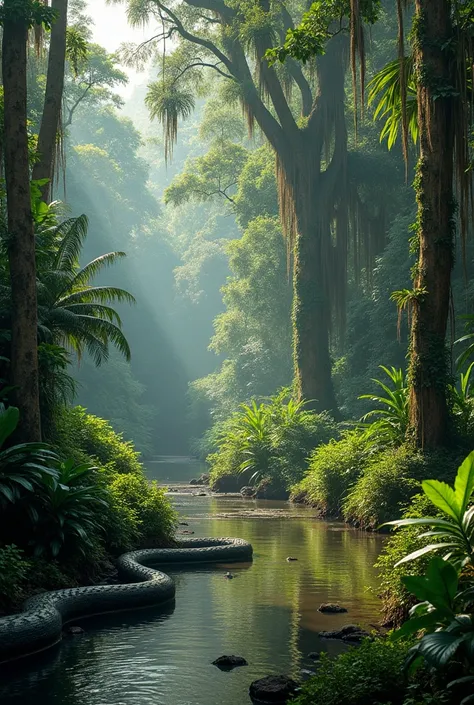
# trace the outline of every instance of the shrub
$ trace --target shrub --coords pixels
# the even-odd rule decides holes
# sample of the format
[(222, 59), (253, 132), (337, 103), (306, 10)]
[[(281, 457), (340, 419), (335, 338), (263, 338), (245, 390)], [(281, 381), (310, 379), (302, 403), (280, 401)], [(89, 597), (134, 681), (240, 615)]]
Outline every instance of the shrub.
[(322, 653), (317, 675), (303, 685), (301, 695), (294, 701), (295, 705), (364, 705), (380, 703), (402, 703), (405, 692), (405, 684), (403, 676), (403, 665), (409, 647), (403, 643), (392, 643), (387, 640), (377, 639), (372, 642), (368, 640), (363, 641), (360, 647), (353, 648), (333, 660), (326, 654)]
[(316, 445), (327, 442), (338, 433), (336, 425), (328, 415), (314, 413), (303, 409), (303, 405), (289, 398), (287, 390), (283, 390), (281, 393), (258, 405), (255, 401), (250, 405), (242, 405), (240, 410), (220, 426), (220, 433), (217, 452), (209, 456), (211, 485), (216, 489), (226, 490), (239, 488), (244, 484), (250, 483), (256, 486), (268, 486), (286, 491), (302, 477), (309, 454)]
[[(425, 571), (429, 561), (429, 556), (422, 556), (405, 564), (399, 566), (395, 565), (409, 554), (427, 545), (435, 543), (439, 540), (436, 536), (419, 536), (426, 533), (426, 526), (407, 526), (392, 533), (385, 544), (382, 552), (377, 560), (376, 567), (379, 571), (384, 619), (388, 625), (396, 626), (402, 623), (408, 616), (408, 612), (414, 601), (404, 586), (401, 579), (406, 575), (422, 575)], [(423, 470), (424, 478), (431, 478), (440, 479), (446, 482), (451, 482), (456, 474), (455, 469), (459, 463), (461, 458), (455, 455), (438, 451), (424, 456), (425, 469)], [(432, 503), (425, 494), (417, 494), (402, 515), (402, 519), (417, 519), (430, 516), (442, 516), (442, 513), (434, 509)]]
[(8, 545), (0, 549), (0, 606), (5, 607), (18, 602), (22, 597), (29, 573), (31, 569), (31, 565), (29, 561), (25, 560), (22, 550), (13, 545)]
[(302, 481), (292, 489), (292, 496), (304, 501), (320, 510), (322, 514), (335, 515), (340, 514), (343, 501), (348, 491), (362, 473), (368, 457), (367, 444), (361, 432), (353, 431), (345, 433), (340, 441), (334, 440), (325, 445), (318, 446), (311, 456), (308, 473)]
[(346, 521), (352, 522), (364, 529), (374, 529), (382, 523), (391, 519), (402, 511), (417, 492), (423, 479), (430, 477), (437, 479), (451, 478), (455, 473), (457, 461), (453, 456), (442, 452), (430, 453), (416, 452), (406, 446), (395, 449), (388, 449), (373, 457), (354, 486), (347, 495), (343, 507), (343, 515)]
[(34, 536), (30, 542), (34, 549), (34, 555), (55, 558), (60, 555), (70, 557), (79, 554), (85, 556), (103, 534), (102, 517), (107, 505), (106, 497), (99, 474), (98, 469), (89, 463), (76, 464), (73, 460), (63, 462), (58, 466), (58, 478), (46, 477), (34, 499), (33, 507), (37, 514)]
[(124, 441), (121, 435), (116, 433), (107, 421), (87, 413), (86, 409), (79, 407), (61, 409), (56, 421), (53, 441), (64, 459), (71, 457), (80, 462), (92, 459), (101, 466), (113, 472), (128, 474), (133, 473), (138, 475), (142, 473), (142, 467), (139, 461), (139, 453), (135, 451), (132, 443)]
[(132, 475), (117, 475), (112, 481), (109, 487), (109, 492), (112, 498), (111, 511), (117, 522), (108, 525), (108, 539), (110, 543), (115, 543), (121, 549), (128, 548), (134, 543), (160, 545), (169, 544), (172, 539), (176, 525), (176, 514), (170, 502), (166, 497), (164, 491), (154, 483), (149, 484), (144, 477)]

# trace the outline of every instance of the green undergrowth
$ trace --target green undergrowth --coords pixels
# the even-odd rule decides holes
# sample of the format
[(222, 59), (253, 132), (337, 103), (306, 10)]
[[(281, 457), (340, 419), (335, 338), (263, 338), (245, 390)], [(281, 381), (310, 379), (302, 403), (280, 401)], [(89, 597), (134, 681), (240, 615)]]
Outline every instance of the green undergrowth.
[(319, 447), (312, 453), (307, 473), (303, 480), (292, 488), (291, 496), (296, 501), (304, 502), (318, 509), (323, 516), (339, 517), (363, 529), (374, 530), (382, 523), (396, 517), (409, 505), (412, 498), (418, 493), (423, 479), (430, 478), (450, 481), (454, 477), (459, 461), (459, 454), (445, 451), (429, 452), (416, 451), (406, 444), (397, 448), (375, 449), (363, 432), (357, 430), (345, 433), (341, 439)]
[(23, 488), (13, 504), (9, 503), (7, 524), (0, 527), (0, 610), (9, 611), (16, 608), (27, 595), (40, 591), (101, 582), (113, 572), (113, 559), (122, 552), (138, 548), (173, 545), (177, 516), (163, 489), (148, 481), (132, 443), (126, 442), (106, 421), (88, 414), (84, 408), (61, 409), (56, 420), (52, 442), (60, 457), (72, 459), (60, 465), (59, 483), (54, 484), (47, 474), (38, 482), (35, 493)]
[(403, 676), (403, 665), (409, 647), (404, 643), (394, 643), (381, 639), (363, 641), (360, 647), (353, 648), (334, 659), (323, 652), (319, 664), (317, 674), (303, 685), (301, 694), (293, 701), (294, 705), (375, 705), (403, 703), (407, 689)]
[(208, 456), (211, 487), (218, 491), (237, 491), (245, 485), (251, 484), (257, 489), (265, 487), (269, 495), (288, 496), (290, 488), (301, 479), (307, 466), (307, 458), (315, 447), (328, 442), (339, 434), (337, 426), (328, 414), (317, 414), (304, 409), (302, 404), (293, 401), (285, 391), (260, 404), (245, 405), (220, 426), (216, 452)]

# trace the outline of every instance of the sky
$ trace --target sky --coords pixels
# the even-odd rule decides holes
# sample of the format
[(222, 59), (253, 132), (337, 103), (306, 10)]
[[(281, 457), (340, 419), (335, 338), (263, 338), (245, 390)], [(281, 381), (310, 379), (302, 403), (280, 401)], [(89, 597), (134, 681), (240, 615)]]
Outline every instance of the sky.
[[(138, 29), (133, 29), (128, 26), (125, 5), (107, 5), (105, 0), (88, 0), (87, 2), (89, 15), (94, 18), (95, 24), (92, 28), (94, 41), (104, 47), (110, 52), (116, 51), (122, 42), (132, 42), (139, 43), (148, 37), (152, 28)], [(126, 88), (118, 91), (126, 96), (130, 95), (133, 89), (133, 84), (142, 80), (142, 75), (128, 69), (125, 69), (130, 76), (130, 83)]]

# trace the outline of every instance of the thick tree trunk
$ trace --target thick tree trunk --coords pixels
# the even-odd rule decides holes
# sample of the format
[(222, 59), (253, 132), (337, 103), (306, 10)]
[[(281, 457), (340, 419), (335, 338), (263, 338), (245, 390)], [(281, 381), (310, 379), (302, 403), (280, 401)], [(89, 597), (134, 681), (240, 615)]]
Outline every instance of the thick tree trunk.
[(447, 438), (448, 416), (446, 389), (448, 373), (448, 357), (445, 342), (450, 300), (451, 273), (453, 262), (455, 202), (453, 191), (453, 157), (454, 141), (452, 119), (452, 97), (437, 96), (439, 86), (452, 86), (452, 60), (449, 40), (453, 37), (449, 0), (416, 0), (415, 62), (418, 79), (418, 117), (420, 133), (420, 154), (416, 182), (418, 214), (419, 260), (414, 283), (415, 289), (411, 335), (410, 362), (410, 433), (419, 447), (434, 448), (443, 444)]
[(49, 179), (49, 183), (42, 188), (43, 199), (48, 202), (51, 197), (52, 182), (54, 175), (54, 163), (59, 129), (64, 86), (65, 61), (66, 57), (66, 39), (68, 0), (52, 0), (51, 7), (59, 14), (52, 27), (49, 53), (47, 78), (44, 107), (38, 141), (38, 150), (39, 160), (35, 165), (33, 171), (33, 180)]
[[(329, 224), (327, 232), (316, 232), (324, 227), (312, 209), (303, 213), (304, 205), (299, 204), (298, 231), (294, 252), (294, 293), (293, 308), (295, 381), (298, 398), (307, 400), (310, 407), (318, 411), (329, 411), (337, 418), (338, 410), (332, 379), (332, 369), (329, 347), (329, 332), (331, 320), (331, 304), (325, 291), (322, 255), (322, 238), (327, 236), (330, 240)], [(306, 217), (313, 212), (313, 218)], [(325, 206), (319, 203), (323, 211)]]
[(8, 252), (11, 279), (12, 305), (11, 380), (14, 389), (15, 402), (20, 410), (21, 416), (18, 437), (23, 441), (39, 441), (41, 436), (40, 421), (37, 343), (37, 314), (35, 244), (30, 195), (30, 178), (28, 158), (27, 111), (27, 21), (8, 19), (9, 5), (17, 6), (17, 2), (5, 0), (4, 7), (6, 18), (4, 22), (2, 60), (4, 95), (4, 123), (5, 169), (9, 233)]

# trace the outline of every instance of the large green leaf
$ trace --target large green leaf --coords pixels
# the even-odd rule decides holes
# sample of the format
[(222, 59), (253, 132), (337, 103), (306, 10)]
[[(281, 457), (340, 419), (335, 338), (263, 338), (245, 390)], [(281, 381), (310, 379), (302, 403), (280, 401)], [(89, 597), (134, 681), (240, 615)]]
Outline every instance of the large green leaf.
[(18, 426), (19, 420), (19, 412), (18, 408), (14, 407), (8, 407), (0, 416), (0, 447), (3, 447), (4, 443), (8, 439)]
[(398, 640), (403, 639), (410, 635), (415, 634), (421, 630), (429, 629), (436, 626), (441, 618), (441, 616), (436, 610), (418, 617), (414, 617), (408, 620), (397, 630), (392, 634), (391, 639), (394, 640)]
[[(395, 567), (416, 559), (434, 551), (445, 548), (459, 548), (459, 544), (455, 542), (449, 542), (447, 543), (443, 543), (431, 544), (417, 550), (406, 556), (395, 564)], [(424, 597), (419, 599), (425, 599)]]
[(454, 490), (446, 483), (435, 480), (427, 480), (422, 483), (423, 491), (434, 505), (450, 516), (458, 523), (460, 514)]
[(425, 635), (421, 640), (419, 646), (419, 653), (421, 653), (429, 664), (436, 668), (444, 667), (454, 655), (463, 641), (462, 637), (443, 631)]
[(453, 565), (439, 557), (434, 557), (430, 562), (424, 576), (403, 576), (402, 581), (409, 591), (415, 595), (418, 599), (427, 601), (432, 604), (435, 608), (452, 613), (453, 603), (458, 587), (458, 575), (456, 570)]
[(454, 485), (455, 489), (455, 497), (460, 517), (464, 513), (470, 501), (474, 488), (474, 452), (471, 452), (460, 466), (458, 470)]

